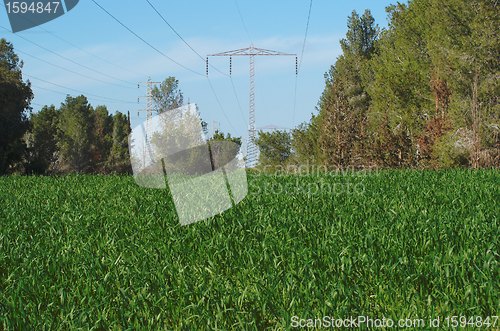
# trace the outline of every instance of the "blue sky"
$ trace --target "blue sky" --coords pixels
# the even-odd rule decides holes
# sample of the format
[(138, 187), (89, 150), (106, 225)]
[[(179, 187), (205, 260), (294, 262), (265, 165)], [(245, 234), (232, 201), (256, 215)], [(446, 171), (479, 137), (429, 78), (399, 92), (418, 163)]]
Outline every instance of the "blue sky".
[[(25, 78), (32, 82), (35, 96), (33, 108), (36, 112), (41, 105), (52, 104), (59, 106), (66, 94), (79, 95), (75, 90), (86, 92), (92, 105), (106, 105), (111, 113), (130, 111), (133, 126), (145, 120), (145, 114), (137, 111), (145, 108), (145, 99), (141, 98), (138, 105), (137, 98), (146, 94), (144, 83), (137, 89), (137, 83), (146, 81), (150, 76), (153, 81), (160, 81), (169, 76), (174, 76), (179, 80), (185, 99), (198, 105), (202, 118), (209, 123), (210, 130), (217, 125), (222, 131), (246, 137), (248, 115), (249, 58), (233, 58), (232, 75), (234, 90), (230, 79), (211, 69), (209, 76), (221, 105), (219, 105), (204, 75), (197, 75), (174, 64), (131, 34), (89, 0), (81, 0), (77, 6), (65, 15), (38, 27), (14, 34), (0, 28), (0, 35), (13, 43), (23, 61)], [(297, 95), (294, 99), (295, 75), (295, 59), (291, 57), (260, 57), (256, 59), (256, 128), (270, 125), (291, 128), (309, 119), (324, 88), (324, 74), (340, 53), (339, 40), (345, 35), (347, 18), (353, 9), (360, 13), (369, 8), (380, 27), (387, 26), (385, 7), (394, 1), (367, 1), (313, 0), (309, 29), (303, 58), (300, 59), (309, 9), (309, 0), (274, 0), (172, 1), (150, 0), (168, 21), (197, 52), (203, 55), (247, 47), (252, 43), (257, 47), (297, 54), (302, 63), (297, 82)], [(194, 71), (205, 74), (205, 63), (179, 39), (144, 0), (95, 0), (148, 42), (168, 56)], [(210, 63), (222, 71), (229, 73), (229, 58), (211, 58)], [(5, 7), (0, 9), (0, 26), (10, 28)], [(93, 71), (61, 58), (54, 53), (67, 57)], [(54, 52), (42, 49), (19, 37), (25, 38)], [(100, 99), (97, 95), (117, 100)], [(60, 66), (55, 68), (46, 61)]]

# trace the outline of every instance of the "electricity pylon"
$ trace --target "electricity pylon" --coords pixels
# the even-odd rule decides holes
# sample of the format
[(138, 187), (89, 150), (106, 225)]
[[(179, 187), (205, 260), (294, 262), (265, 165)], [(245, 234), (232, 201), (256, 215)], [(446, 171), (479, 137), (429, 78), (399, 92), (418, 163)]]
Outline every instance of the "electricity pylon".
[[(145, 141), (143, 147), (143, 165), (145, 168), (147, 149), (151, 150), (149, 145), (150, 141), (150, 137), (147, 136), (150, 131), (150, 127), (153, 115), (153, 97), (152, 93), (153, 89), (153, 86), (157, 84), (161, 84), (161, 82), (153, 82), (150, 77), (147, 82), (143, 83), (146, 84), (146, 96), (142, 96), (138, 98), (138, 103), (140, 98), (142, 97), (146, 98), (146, 109), (138, 111), (146, 111), (146, 122), (143, 128), (145, 132), (144, 133)], [(139, 89), (140, 87), (139, 82), (138, 87)]]
[(230, 76), (232, 73), (232, 56), (248, 56), (250, 61), (250, 75), (249, 98), (249, 121), (248, 132), (247, 155), (247, 168), (251, 168), (255, 166), (257, 161), (256, 159), (257, 155), (257, 147), (255, 144), (256, 133), (255, 124), (255, 56), (295, 56), (296, 72), (296, 76), (298, 73), (298, 60), (296, 54), (287, 53), (264, 49), (257, 48), (252, 45), (250, 47), (213, 54), (208, 55), (206, 59), (206, 74), (208, 77), (209, 68), (208, 57), (213, 56), (228, 56), (230, 59)]

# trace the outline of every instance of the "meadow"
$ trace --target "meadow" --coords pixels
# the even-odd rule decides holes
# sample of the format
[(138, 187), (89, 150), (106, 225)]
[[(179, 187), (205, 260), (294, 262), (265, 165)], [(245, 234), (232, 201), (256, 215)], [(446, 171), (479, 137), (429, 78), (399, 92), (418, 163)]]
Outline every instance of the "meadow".
[(180, 226), (167, 191), (141, 188), (128, 176), (0, 177), (0, 329), (188, 329), (288, 329), (293, 316), (304, 318), (366, 316), (398, 319), (404, 317), (419, 318), (458, 315), (487, 317), (497, 315), (500, 306), (499, 261), (499, 230), (500, 172), (496, 170), (392, 171), (335, 175), (249, 175), (249, 195), (237, 206), (211, 219), (187, 226)]

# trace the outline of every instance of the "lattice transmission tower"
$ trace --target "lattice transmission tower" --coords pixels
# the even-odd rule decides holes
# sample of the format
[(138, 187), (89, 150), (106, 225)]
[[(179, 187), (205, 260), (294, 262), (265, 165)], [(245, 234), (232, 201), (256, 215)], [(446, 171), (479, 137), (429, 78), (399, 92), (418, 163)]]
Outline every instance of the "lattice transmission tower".
[(249, 169), (255, 166), (257, 161), (257, 147), (255, 143), (256, 136), (255, 119), (255, 56), (295, 56), (295, 73), (298, 74), (298, 62), (297, 55), (293, 54), (270, 50), (257, 48), (252, 45), (250, 47), (213, 54), (209, 54), (206, 59), (206, 74), (208, 77), (209, 69), (209, 57), (219, 56), (224, 56), (229, 57), (229, 73), (232, 74), (232, 56), (248, 56), (250, 61), (250, 73), (249, 96), (249, 119), (248, 132), (247, 155), (247, 159), (246, 164)]
[[(148, 133), (150, 132), (151, 128), (151, 123), (153, 115), (154, 107), (153, 97), (152, 93), (153, 89), (156, 84), (161, 84), (161, 82), (153, 82), (150, 77), (147, 82), (143, 82), (143, 84), (146, 84), (146, 95), (138, 97), (138, 103), (140, 98), (146, 98), (146, 109), (138, 110), (146, 112), (146, 122), (143, 127), (144, 131), (144, 135), (145, 141), (143, 145), (143, 166), (145, 166), (147, 157), (147, 153), (151, 150), (150, 145), (150, 141), (151, 137), (148, 137)], [(137, 87), (140, 88), (140, 82)]]

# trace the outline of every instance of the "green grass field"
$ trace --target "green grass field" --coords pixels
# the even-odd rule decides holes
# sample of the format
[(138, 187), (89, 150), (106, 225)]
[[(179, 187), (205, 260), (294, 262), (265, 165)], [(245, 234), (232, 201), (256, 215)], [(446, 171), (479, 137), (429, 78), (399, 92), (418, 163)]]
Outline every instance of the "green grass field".
[(0, 329), (107, 329), (111, 328), (218, 329), (280, 329), (289, 327), (292, 316), (319, 318), (325, 315), (343, 317), (363, 315), (398, 319), (403, 317), (420, 318), (455, 315), (484, 316), (498, 315), (500, 303), (499, 266), (499, 171), (450, 170), (446, 171), (382, 171), (364, 175), (322, 176), (275, 176), (249, 175), (249, 196), (238, 206), (212, 219), (184, 227), (180, 226), (166, 191), (145, 189), (136, 186), (132, 178), (115, 176), (0, 177)]

